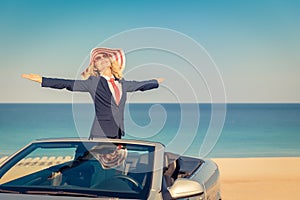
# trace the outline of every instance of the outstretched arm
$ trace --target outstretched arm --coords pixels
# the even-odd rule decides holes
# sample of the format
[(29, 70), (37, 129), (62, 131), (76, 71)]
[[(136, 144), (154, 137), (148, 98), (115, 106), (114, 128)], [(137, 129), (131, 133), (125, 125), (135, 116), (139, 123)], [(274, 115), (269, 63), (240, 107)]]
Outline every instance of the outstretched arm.
[(141, 91), (152, 90), (150, 89), (158, 88), (159, 84), (165, 80), (162, 78), (158, 78), (154, 79), (145, 81), (126, 81), (126, 89), (128, 92), (139, 91), (137, 90)]
[(90, 91), (91, 85), (91, 80), (90, 78), (86, 80), (71, 80), (65, 79), (49, 78), (43, 77), (37, 74), (22, 74), (22, 77), (30, 80), (33, 81), (40, 83), (42, 87), (49, 87), (55, 89), (66, 89), (70, 91), (77, 91), (86, 92)]
[(30, 80), (33, 81), (40, 83), (42, 83), (42, 76), (41, 76), (37, 74), (22, 74), (22, 77)]

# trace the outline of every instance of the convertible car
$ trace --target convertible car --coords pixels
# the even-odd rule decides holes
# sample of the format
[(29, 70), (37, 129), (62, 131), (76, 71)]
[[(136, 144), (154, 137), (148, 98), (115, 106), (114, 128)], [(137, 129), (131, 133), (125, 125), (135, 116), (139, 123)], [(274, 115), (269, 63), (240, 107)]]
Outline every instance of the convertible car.
[(8, 158), (0, 164), (0, 199), (11, 200), (20, 199), (24, 200), (29, 199), (68, 199), (72, 200), (81, 199), (174, 199), (202, 199), (217, 200), (221, 199), (218, 167), (214, 162), (208, 159), (202, 159), (174, 154), (175, 153), (165, 152), (165, 147), (161, 143), (144, 141), (117, 139), (93, 139), (93, 140), (78, 138), (62, 138), (60, 139), (53, 139), (35, 140)]

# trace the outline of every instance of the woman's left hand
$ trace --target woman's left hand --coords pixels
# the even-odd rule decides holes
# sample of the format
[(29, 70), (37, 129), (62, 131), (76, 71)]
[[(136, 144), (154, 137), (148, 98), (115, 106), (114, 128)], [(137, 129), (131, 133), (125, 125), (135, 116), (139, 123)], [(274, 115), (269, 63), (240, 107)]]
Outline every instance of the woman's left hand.
[(161, 83), (166, 79), (163, 78), (156, 78), (156, 79), (159, 85)]

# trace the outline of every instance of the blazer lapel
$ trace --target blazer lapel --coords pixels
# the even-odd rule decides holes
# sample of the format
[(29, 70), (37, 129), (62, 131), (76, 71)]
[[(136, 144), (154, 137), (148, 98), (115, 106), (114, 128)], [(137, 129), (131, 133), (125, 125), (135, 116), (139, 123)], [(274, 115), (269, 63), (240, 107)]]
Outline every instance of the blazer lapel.
[(109, 88), (107, 80), (103, 77), (100, 77), (100, 81), (101, 85), (99, 86), (103, 89), (101, 90), (100, 88), (101, 91), (105, 91), (106, 95), (108, 98), (112, 98), (112, 94)]
[(123, 96), (126, 95), (124, 88), (123, 81), (123, 79), (119, 80), (121, 79), (117, 79), (118, 82), (120, 83), (122, 92), (121, 93), (119, 105), (120, 105), (122, 100), (123, 100)]

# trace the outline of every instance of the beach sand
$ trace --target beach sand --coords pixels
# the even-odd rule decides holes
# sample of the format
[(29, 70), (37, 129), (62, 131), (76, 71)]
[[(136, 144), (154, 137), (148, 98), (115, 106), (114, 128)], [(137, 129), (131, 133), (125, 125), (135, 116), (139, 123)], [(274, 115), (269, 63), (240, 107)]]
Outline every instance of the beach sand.
[(279, 199), (300, 200), (300, 157), (288, 157), (280, 158), (277, 157), (273, 158), (217, 158), (213, 159), (219, 167), (221, 175), (221, 184), (222, 200), (248, 200), (257, 199), (262, 200)]

